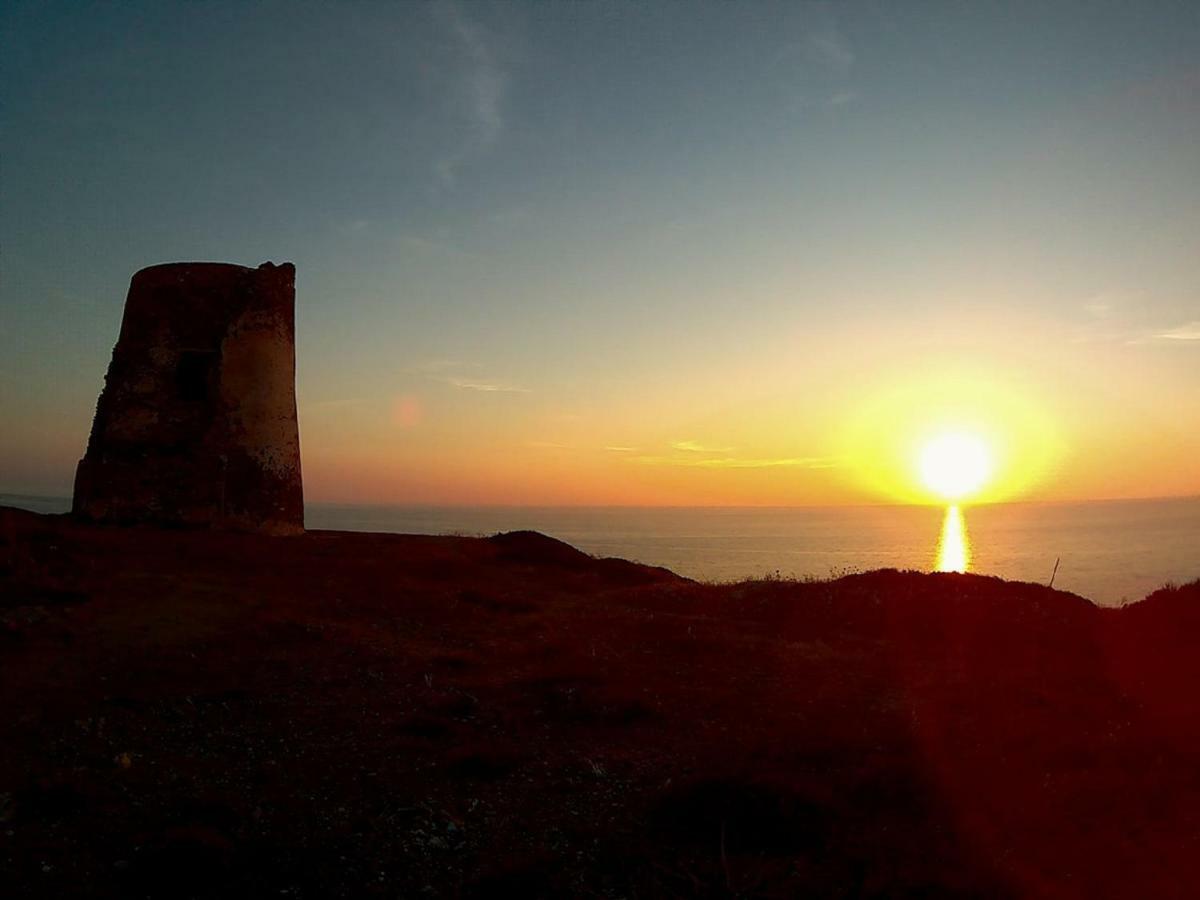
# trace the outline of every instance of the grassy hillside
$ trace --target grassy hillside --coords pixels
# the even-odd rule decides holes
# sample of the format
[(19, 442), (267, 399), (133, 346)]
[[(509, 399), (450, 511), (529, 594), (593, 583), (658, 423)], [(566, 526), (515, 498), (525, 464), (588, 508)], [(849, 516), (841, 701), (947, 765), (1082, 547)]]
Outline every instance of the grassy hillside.
[(293, 538), (83, 527), (62, 519), (0, 508), (0, 880), (25, 897), (325, 896), (1194, 897), (1200, 888), (1200, 583), (1163, 591), (1125, 609), (1103, 610), (1074, 595), (980, 576), (878, 572), (813, 583), (766, 581), (712, 587), (618, 560), (597, 560), (533, 532), (484, 539), (316, 532)]

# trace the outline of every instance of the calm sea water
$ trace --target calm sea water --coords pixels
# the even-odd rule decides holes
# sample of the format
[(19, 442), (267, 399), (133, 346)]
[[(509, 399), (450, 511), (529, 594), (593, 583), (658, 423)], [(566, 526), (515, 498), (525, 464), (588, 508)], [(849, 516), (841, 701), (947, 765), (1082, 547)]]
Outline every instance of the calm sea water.
[[(887, 567), (931, 570), (945, 563), (946, 532), (959, 558), (958, 540), (965, 546), (967, 570), (1019, 580), (1047, 583), (1059, 558), (1054, 585), (1108, 605), (1139, 598), (1167, 582), (1181, 583), (1200, 577), (1200, 498), (1162, 500), (1110, 501), (1075, 504), (1013, 504), (961, 508), (962, 534), (939, 508), (887, 506), (838, 508), (586, 508), (448, 507), (307, 505), (306, 524), (315, 529), (437, 534), (486, 534), (515, 529), (537, 529), (595, 555), (616, 556), (666, 567), (695, 579), (728, 580), (769, 574), (822, 576)], [(63, 512), (70, 506), (66, 499), (0, 495), (0, 503), (45, 512)]]

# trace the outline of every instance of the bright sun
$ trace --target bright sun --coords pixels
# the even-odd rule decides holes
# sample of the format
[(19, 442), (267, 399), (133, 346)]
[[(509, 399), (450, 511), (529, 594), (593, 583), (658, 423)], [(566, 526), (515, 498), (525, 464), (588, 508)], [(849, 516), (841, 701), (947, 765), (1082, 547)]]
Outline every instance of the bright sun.
[(920, 478), (925, 487), (946, 500), (954, 501), (962, 499), (978, 491), (990, 478), (993, 468), (991, 453), (985, 442), (976, 435), (964, 432), (945, 432), (931, 439), (921, 447), (918, 462)]

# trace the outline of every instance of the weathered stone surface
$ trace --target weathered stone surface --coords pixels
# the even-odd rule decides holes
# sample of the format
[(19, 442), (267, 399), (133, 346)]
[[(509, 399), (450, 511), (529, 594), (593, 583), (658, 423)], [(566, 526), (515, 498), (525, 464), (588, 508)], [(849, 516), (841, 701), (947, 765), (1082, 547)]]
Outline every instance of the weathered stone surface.
[(87, 450), (76, 471), (73, 513), (92, 520), (185, 525), (286, 534), (303, 531), (303, 498), (294, 381), (294, 265), (265, 263), (256, 269), (221, 263), (177, 263), (149, 267), (133, 275), (121, 328), (97, 408)]

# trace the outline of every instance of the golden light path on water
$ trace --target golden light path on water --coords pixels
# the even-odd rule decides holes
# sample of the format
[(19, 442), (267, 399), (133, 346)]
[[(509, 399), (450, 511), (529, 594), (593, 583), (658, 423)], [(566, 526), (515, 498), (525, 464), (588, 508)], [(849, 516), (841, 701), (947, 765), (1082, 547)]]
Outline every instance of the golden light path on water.
[(965, 572), (969, 569), (971, 558), (970, 543), (964, 520), (958, 505), (950, 505), (946, 511), (938, 545), (936, 571), (943, 572)]

